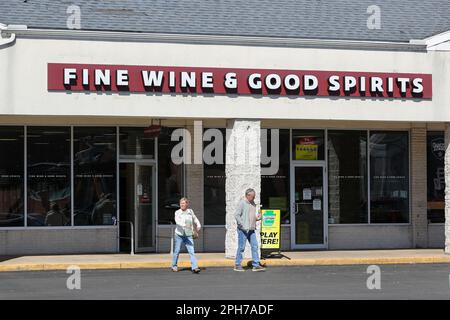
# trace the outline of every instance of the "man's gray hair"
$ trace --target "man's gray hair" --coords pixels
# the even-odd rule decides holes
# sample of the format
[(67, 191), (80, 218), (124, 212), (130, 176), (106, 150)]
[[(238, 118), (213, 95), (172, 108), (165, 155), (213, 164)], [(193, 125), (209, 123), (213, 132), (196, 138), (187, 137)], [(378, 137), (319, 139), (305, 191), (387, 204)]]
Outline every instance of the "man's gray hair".
[(252, 188), (248, 188), (245, 192), (245, 196), (246, 196), (250, 193), (252, 193), (252, 192), (256, 194), (255, 190)]

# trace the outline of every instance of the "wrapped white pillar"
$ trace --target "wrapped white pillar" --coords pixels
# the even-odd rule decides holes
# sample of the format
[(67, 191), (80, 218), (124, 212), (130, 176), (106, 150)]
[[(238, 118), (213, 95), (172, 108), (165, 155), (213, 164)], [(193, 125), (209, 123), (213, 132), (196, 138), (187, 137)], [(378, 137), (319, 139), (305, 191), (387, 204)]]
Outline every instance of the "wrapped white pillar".
[[(242, 199), (247, 188), (253, 188), (256, 192), (255, 203), (260, 204), (261, 176), (261, 170), (260, 161), (261, 153), (260, 132), (261, 126), (259, 120), (230, 120), (227, 124), (227, 138), (225, 171), (226, 175), (226, 223), (225, 256), (228, 258), (235, 258), (237, 247), (237, 229), (234, 215), (239, 200)], [(244, 258), (251, 258), (251, 253), (250, 248), (247, 242)], [(259, 222), (257, 225), (257, 234), (258, 242), (260, 241), (259, 232)]]
[(445, 123), (445, 155), (444, 159), (445, 181), (445, 227), (445, 252), (450, 254), (450, 123)]

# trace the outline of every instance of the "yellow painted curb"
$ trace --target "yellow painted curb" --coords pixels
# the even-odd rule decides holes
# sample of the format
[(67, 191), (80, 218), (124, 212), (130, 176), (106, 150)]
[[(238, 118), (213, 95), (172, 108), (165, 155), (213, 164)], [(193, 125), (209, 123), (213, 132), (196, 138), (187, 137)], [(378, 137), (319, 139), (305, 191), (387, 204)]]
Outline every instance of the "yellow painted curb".
[[(126, 263), (121, 263), (120, 268), (123, 269), (137, 269), (156, 268), (170, 268), (171, 264), (170, 262), (142, 262), (138, 263), (130, 262), (124, 262)], [(181, 266), (181, 263), (178, 265)]]
[[(277, 260), (278, 259), (262, 260), (262, 263), (267, 266), (299, 266), (330, 265), (362, 265), (377, 264), (381, 265), (386, 264), (416, 264), (439, 263), (450, 263), (450, 256), (440, 257), (432, 257), (394, 257), (352, 258), (296, 259), (289, 260), (285, 259)], [(69, 263), (40, 263), (8, 264), (0, 265), (0, 272), (15, 271), (31, 271), (54, 270), (65, 270), (70, 266), (77, 266), (83, 270), (114, 269), (139, 269), (170, 268), (171, 262), (164, 259), (164, 261), (132, 262), (111, 262), (99, 263), (95, 262), (89, 263), (79, 263), (75, 262)], [(222, 259), (220, 260), (198, 260), (199, 267), (234, 267), (234, 260), (230, 259)], [(181, 268), (185, 268), (190, 267), (190, 261), (180, 261), (178, 265)], [(248, 263), (248, 260), (244, 260), (244, 265)]]
[(75, 262), (71, 263), (62, 263), (54, 264), (48, 263), (50, 264), (44, 264), (44, 269), (42, 270), (68, 270), (66, 269), (72, 266), (76, 266), (80, 268), (81, 269), (89, 270), (104, 269), (120, 269), (120, 263), (78, 263)]
[(39, 271), (44, 270), (44, 265), (42, 264), (10, 264), (6, 265), (0, 265), (0, 272), (5, 271)]

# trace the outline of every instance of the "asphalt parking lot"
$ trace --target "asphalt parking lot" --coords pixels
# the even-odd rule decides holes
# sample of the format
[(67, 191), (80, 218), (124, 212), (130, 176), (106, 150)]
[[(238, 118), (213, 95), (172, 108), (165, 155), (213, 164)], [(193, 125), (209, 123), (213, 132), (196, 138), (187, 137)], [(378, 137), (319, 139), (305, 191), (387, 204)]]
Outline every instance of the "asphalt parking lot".
[[(450, 299), (450, 264), (404, 264), (400, 265), (379, 265), (380, 273), (379, 282), (374, 281), (374, 273), (367, 273), (367, 265), (329, 266), (308, 266), (272, 267), (263, 272), (235, 272), (230, 268), (207, 268), (197, 275), (192, 273), (187, 269), (174, 274), (166, 269), (86, 270), (80, 270), (79, 283), (74, 278), (74, 274), (63, 271), (36, 271), (4, 272), (0, 273), (0, 300), (9, 299), (143, 299), (207, 300), (212, 299), (251, 300), (281, 299), (285, 300), (338, 299)], [(369, 285), (372, 289), (368, 288), (367, 283), (370, 276)], [(377, 289), (377, 282), (381, 289)]]

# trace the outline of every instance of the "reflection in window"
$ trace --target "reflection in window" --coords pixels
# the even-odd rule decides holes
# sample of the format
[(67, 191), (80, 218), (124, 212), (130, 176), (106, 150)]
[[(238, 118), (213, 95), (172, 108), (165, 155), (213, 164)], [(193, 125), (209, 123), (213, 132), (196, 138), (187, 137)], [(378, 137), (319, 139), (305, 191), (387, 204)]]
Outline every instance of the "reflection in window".
[(146, 128), (139, 128), (135, 127), (123, 128), (122, 126), (119, 130), (120, 152), (120, 158), (125, 159), (154, 159), (155, 145), (155, 140), (151, 134), (146, 132)]
[(174, 214), (177, 209), (179, 209), (179, 200), (182, 196), (183, 192), (183, 164), (176, 165), (172, 162), (171, 157), (172, 148), (180, 142), (178, 141), (171, 141), (171, 135), (175, 128), (162, 127), (161, 133), (158, 137), (158, 224), (169, 224), (170, 222), (174, 223)]
[(395, 132), (391, 131), (379, 132), (371, 131), (370, 136), (370, 215), (372, 223), (405, 223), (409, 222), (409, 189), (408, 132)]
[(70, 174), (71, 170), (70, 160), (71, 156), (70, 145), (70, 127), (27, 127), (27, 164), (28, 168), (27, 173), (27, 188), (28, 196), (27, 217), (29, 226), (64, 226), (71, 225), (71, 191), (70, 184), (71, 178)]
[(74, 134), (74, 225), (108, 225), (115, 224), (116, 214), (116, 128), (108, 127), (74, 127)]
[[(279, 162), (278, 171), (272, 175), (261, 175), (261, 201), (262, 209), (279, 209), (281, 214), (281, 224), (290, 224), (289, 195), (290, 195), (289, 178), (289, 169), (290, 165), (289, 154), (289, 129), (279, 129), (279, 143), (278, 154), (272, 154), (271, 144), (272, 146), (271, 132), (272, 130), (267, 129), (267, 141), (261, 140), (262, 147), (267, 146), (267, 156), (272, 159), (272, 162), (275, 162), (274, 158), (278, 156)], [(269, 164), (262, 165), (263, 168), (272, 166)]]
[(324, 130), (305, 130), (292, 130), (292, 154), (293, 160), (324, 160)]
[[(209, 132), (211, 138), (210, 141), (204, 141), (203, 149), (206, 150), (208, 155), (210, 154), (214, 160), (214, 163), (208, 163), (204, 162), (203, 169), (204, 167), (204, 219), (205, 225), (225, 225), (226, 208), (225, 187), (225, 169), (226, 147), (226, 129), (205, 129), (205, 133)], [(214, 140), (220, 136), (221, 136), (221, 140)], [(219, 155), (215, 153), (219, 151)]]
[(0, 227), (24, 226), (24, 199), (23, 195), (24, 191), (24, 127), (0, 127), (0, 160)]
[(329, 224), (350, 223), (368, 223), (367, 183), (367, 131), (358, 131), (348, 130), (334, 131), (330, 130), (328, 133), (328, 174)]
[(444, 195), (445, 187), (444, 164), (445, 147), (444, 136), (444, 132), (427, 132), (427, 198), (428, 220), (431, 223), (445, 223), (445, 202)]

